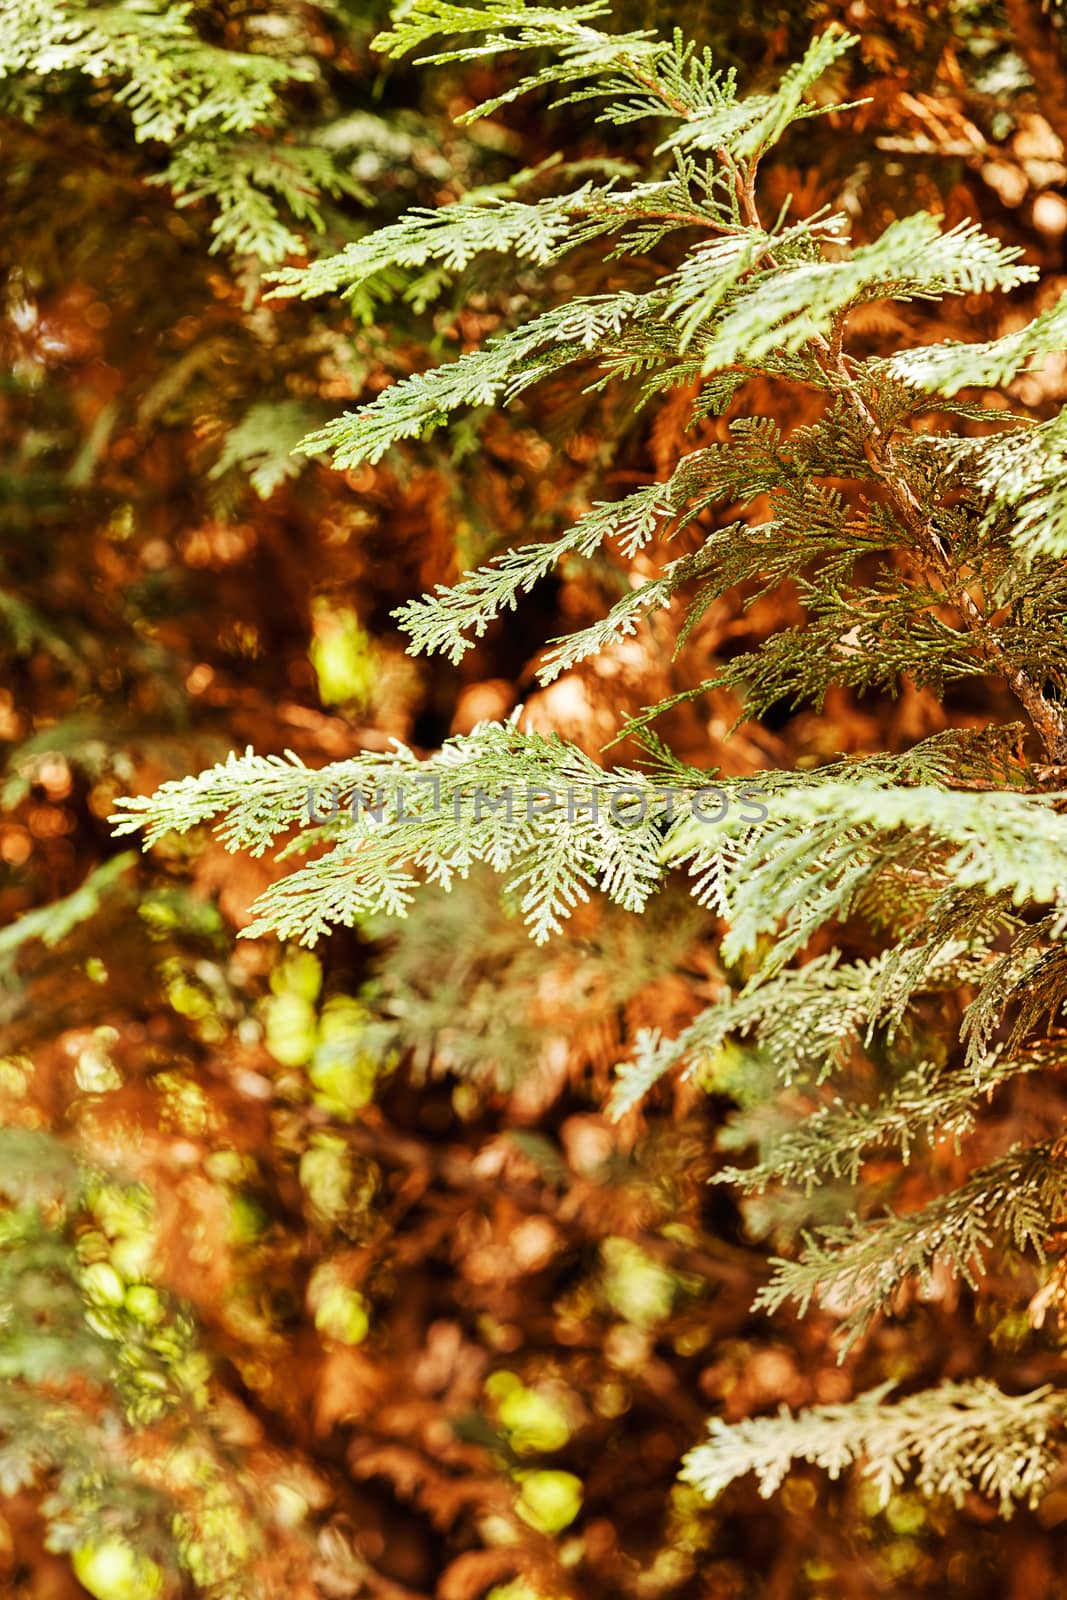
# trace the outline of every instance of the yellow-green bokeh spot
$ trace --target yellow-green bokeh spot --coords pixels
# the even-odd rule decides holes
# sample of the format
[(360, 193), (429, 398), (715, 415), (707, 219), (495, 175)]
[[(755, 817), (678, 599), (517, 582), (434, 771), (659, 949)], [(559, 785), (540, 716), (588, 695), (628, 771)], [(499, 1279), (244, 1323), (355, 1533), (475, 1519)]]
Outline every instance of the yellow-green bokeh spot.
[(313, 1215), (319, 1223), (337, 1226), (346, 1218), (353, 1206), (371, 1199), (374, 1188), (373, 1176), (368, 1174), (362, 1184), (357, 1184), (350, 1151), (347, 1142), (337, 1134), (316, 1133), (300, 1158), (299, 1177)]
[(362, 627), (355, 612), (345, 607), (334, 609), (326, 602), (319, 601), (313, 611), (313, 637), (309, 650), (309, 657), (317, 678), (320, 697), (324, 705), (367, 704), (371, 698), (378, 669), (378, 657), (374, 642)]
[(499, 1422), (507, 1434), (509, 1444), (519, 1454), (549, 1452), (560, 1449), (567, 1444), (571, 1436), (571, 1426), (562, 1405), (551, 1396), (518, 1383), (500, 1398), (497, 1410)]
[(486, 1600), (563, 1600), (559, 1595), (550, 1595), (533, 1585), (524, 1578), (517, 1578), (507, 1584), (494, 1586), (486, 1596)]
[(341, 1282), (333, 1281), (331, 1269), (328, 1265), (314, 1273), (310, 1290), (316, 1327), (325, 1337), (342, 1344), (353, 1346), (362, 1343), (368, 1334), (370, 1326), (369, 1305), (362, 1294)]
[(670, 1314), (677, 1285), (675, 1275), (651, 1258), (636, 1244), (624, 1238), (614, 1237), (605, 1240), (600, 1247), (603, 1266), (602, 1285), (604, 1296), (613, 1310), (627, 1321), (639, 1327), (650, 1328), (661, 1322)]
[(148, 1557), (135, 1551), (129, 1543), (119, 1537), (109, 1537), (81, 1545), (72, 1555), (71, 1565), (79, 1583), (97, 1600), (153, 1600), (164, 1592), (164, 1577), (161, 1568)]
[(282, 993), (271, 997), (264, 1003), (265, 1044), (270, 1055), (283, 1066), (294, 1067), (308, 1063), (314, 1051), (318, 1032), (316, 1009), (312, 1001), (297, 993)]
[(577, 1476), (569, 1472), (548, 1470), (524, 1470), (515, 1475), (521, 1490), (515, 1507), (520, 1517), (530, 1526), (547, 1535), (559, 1532), (573, 1521), (581, 1509), (583, 1498), (583, 1484)]
[(389, 1069), (391, 1062), (383, 1063), (375, 1046), (374, 1033), (368, 1026), (372, 1020), (364, 1007), (349, 996), (335, 996), (325, 1003), (319, 1023), (319, 1034), (309, 1071), (316, 1104), (336, 1115), (350, 1116), (367, 1105), (373, 1097), (380, 1071)]
[(318, 1000), (322, 986), (322, 968), (318, 958), (310, 951), (297, 949), (290, 952), (283, 961), (273, 969), (270, 978), (270, 988), (275, 995), (295, 994), (310, 1002)]

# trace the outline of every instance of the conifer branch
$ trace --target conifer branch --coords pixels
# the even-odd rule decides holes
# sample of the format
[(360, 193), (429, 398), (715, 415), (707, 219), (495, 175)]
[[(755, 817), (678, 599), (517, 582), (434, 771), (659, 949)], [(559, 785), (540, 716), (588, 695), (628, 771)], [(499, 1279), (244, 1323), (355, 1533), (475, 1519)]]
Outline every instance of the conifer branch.
[(994, 1241), (1034, 1253), (1039, 1261), (1067, 1206), (1067, 1164), (1057, 1160), (1051, 1143), (1004, 1156), (973, 1173), (966, 1183), (915, 1212), (832, 1227), (804, 1236), (804, 1251), (796, 1261), (776, 1260), (774, 1278), (760, 1290), (754, 1305), (772, 1312), (793, 1298), (803, 1312), (814, 1299), (841, 1317), (842, 1358), (881, 1310), (890, 1307), (901, 1285), (913, 1274), (927, 1288), (936, 1264), (944, 1264), (975, 1289)]
[[(794, 586), (806, 620), (700, 668), (703, 681), (644, 711), (626, 731), (711, 688), (739, 690), (748, 717), (785, 704), (820, 707), (831, 687), (895, 690), (903, 678), (932, 690), (995, 671), (1024, 707), (1056, 780), (1067, 762), (1067, 442), (1062, 416), (1040, 424), (957, 397), (1006, 382), (1064, 342), (1064, 304), (998, 340), (926, 347), (860, 360), (847, 345), (851, 314), (866, 304), (1010, 290), (1036, 277), (1012, 246), (920, 211), (851, 248), (843, 218), (827, 214), (763, 226), (758, 195), (760, 161), (789, 125), (827, 111), (809, 91), (852, 41), (827, 28), (771, 94), (739, 95), (734, 77), (680, 39), (601, 32), (605, 0), (557, 8), (511, 0), (411, 0), (378, 45), (391, 57), (430, 47), (441, 63), (536, 51), (536, 68), (465, 115), (487, 116), (531, 89), (597, 108), (607, 126), (656, 125), (656, 155), (644, 176), (530, 199), (530, 175), (368, 235), (332, 259), (279, 275), (282, 295), (345, 294), (362, 311), (400, 295), (427, 306), (442, 286), (513, 257), (527, 264), (521, 298), (503, 284), (494, 335), (449, 363), (409, 375), (302, 442), (345, 468), (411, 449), (464, 409), (523, 402), (535, 383), (573, 368), (590, 395), (608, 387), (640, 406), (685, 385), (698, 421), (727, 412), (746, 377), (813, 388), (825, 402), (815, 420), (785, 430), (776, 416), (730, 416), (715, 443), (689, 451), (661, 481), (593, 505), (549, 542), (508, 547), (454, 584), (410, 602), (398, 613), (413, 650), (462, 655), (565, 557), (643, 559), (685, 529), (692, 542), (588, 626), (555, 642), (540, 671), (544, 682), (633, 633), (653, 609), (678, 608), (678, 647), (708, 648), (701, 628), (715, 599)], [(1033, 788), (1017, 724), (978, 737), (955, 730), (890, 755), (761, 775), (755, 811), (740, 809), (751, 786), (689, 767), (646, 733), (654, 773), (600, 765), (564, 741), (525, 734), (517, 724), (480, 727), (422, 762), (403, 747), (311, 771), (295, 758), (242, 757), (118, 806), (117, 833), (214, 826), (229, 848), (307, 856), (260, 899), (250, 930), (311, 943), (330, 929), (406, 912), (428, 885), (449, 891), (481, 862), (494, 869), (537, 942), (558, 934), (576, 906), (596, 893), (635, 914), (672, 878), (723, 921), (710, 1004), (672, 1041), (646, 1030), (617, 1078), (611, 1113), (623, 1116), (670, 1071), (734, 1091), (742, 1109), (721, 1142), (758, 1145), (753, 1164), (721, 1175), (744, 1189), (861, 1180), (873, 1151), (903, 1167), (928, 1142), (969, 1137), (986, 1098), (1024, 1075), (1059, 1071), (1067, 976), (1067, 822), (1060, 797)], [(844, 1406), (714, 1428), (687, 1470), (708, 1495), (750, 1469), (770, 1494), (793, 1458), (838, 1470), (862, 1457), (885, 1493), (916, 1468), (921, 1489), (958, 1498), (976, 1486), (1005, 1508), (1041, 1493), (1059, 1449), (1064, 1397), (1043, 1390), (1016, 1398), (975, 1382), (887, 1401), (885, 1389)], [(765, 1311), (819, 1297), (850, 1339), (946, 1266), (978, 1289), (994, 1249), (1042, 1254), (1067, 1209), (1062, 1147), (1046, 1142), (996, 1158), (929, 1203), (871, 1219), (857, 1201), (806, 1235), (798, 1260), (781, 1259), (757, 1303)], [(558, 262), (584, 249), (583, 267), (626, 257), (626, 289), (604, 279), (579, 300)], [(931, 410), (1008, 427), (966, 438), (913, 425)], [(864, 960), (842, 958), (852, 919), (862, 921)], [(674, 228), (699, 230), (687, 249), (654, 254)], [(719, 790), (724, 804), (711, 816), (690, 804)], [(523, 800), (548, 790), (558, 803), (526, 810)], [(630, 790), (630, 807), (608, 804), (612, 787)], [(250, 422), (249, 461), (264, 452)], [(727, 1084), (738, 1057), (747, 1079)]]
[[(965, 625), (974, 632), (981, 653), (1005, 679), (1028, 714), (1051, 763), (1067, 762), (1067, 709), (1046, 699), (1030, 676), (1011, 659), (964, 582), (959, 580), (937, 531), (894, 456), (892, 442), (859, 389), (841, 346), (845, 318), (843, 312), (835, 321), (832, 339), (815, 330), (811, 338), (822, 365), (850, 406), (865, 433), (864, 449), (874, 477), (885, 485), (896, 508), (946, 596), (954, 604)], [(754, 178), (741, 188), (746, 217), (751, 227), (762, 229), (754, 192)], [(780, 265), (769, 250), (764, 253), (770, 267)]]
[(816, 1406), (792, 1416), (786, 1413), (730, 1425), (717, 1418), (710, 1424), (708, 1441), (689, 1452), (681, 1475), (713, 1499), (733, 1480), (754, 1471), (762, 1497), (770, 1497), (780, 1485), (793, 1460), (807, 1460), (837, 1478), (852, 1462), (861, 1461), (864, 1475), (875, 1484), (881, 1504), (886, 1505), (914, 1469), (919, 1490), (929, 1495), (946, 1495), (958, 1506), (974, 1486), (996, 1503), (1002, 1515), (1010, 1516), (1017, 1501), (1034, 1507), (1058, 1463), (1057, 1436), (1062, 1433), (1066, 1402), (1047, 1386), (1019, 1396), (1004, 1395), (992, 1384), (981, 1380), (948, 1384), (888, 1402), (893, 1385), (887, 1383), (846, 1404)]

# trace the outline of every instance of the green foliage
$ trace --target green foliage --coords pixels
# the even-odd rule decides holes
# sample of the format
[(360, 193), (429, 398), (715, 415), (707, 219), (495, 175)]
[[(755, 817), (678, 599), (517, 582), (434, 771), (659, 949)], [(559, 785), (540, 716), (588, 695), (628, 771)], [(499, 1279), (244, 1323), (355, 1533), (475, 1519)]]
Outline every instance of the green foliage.
[(170, 161), (147, 180), (168, 185), (183, 205), (207, 199), (217, 213), (212, 224), (216, 246), (271, 264), (302, 248), (303, 236), (294, 223), (323, 230), (322, 197), (352, 196), (369, 204), (365, 189), (339, 166), (332, 151), (319, 143), (281, 139), (287, 120), (283, 92), (291, 84), (317, 84), (321, 69), (300, 36), (298, 21), (280, 12), (269, 48), (234, 50), (207, 43), (196, 31), (194, 7), (157, 0), (144, 4), (30, 3), (14, 0), (0, 21), (0, 104), (9, 113), (30, 121), (62, 91), (76, 93), (100, 84), (112, 90), (112, 104), (129, 118), (137, 143), (171, 146)]
[[(529, 405), (535, 386), (568, 370), (633, 409), (674, 390), (691, 392), (693, 426), (732, 411), (711, 442), (685, 455), (669, 477), (614, 500), (598, 499), (555, 542), (523, 544), (398, 611), (413, 648), (457, 660), (563, 559), (652, 563), (660, 543), (686, 536), (682, 554), (629, 588), (604, 618), (557, 642), (541, 668), (544, 683), (641, 632), (652, 611), (682, 610), (678, 650), (700, 652), (702, 618), (717, 598), (792, 590), (806, 617), (742, 654), (701, 665), (701, 683), (645, 710), (628, 732), (709, 689), (737, 691), (747, 717), (823, 701), (830, 690), (932, 688), (998, 675), (1030, 719), (1025, 756), (1015, 731), (978, 738), (951, 731), (906, 751), (759, 778), (713, 780), (725, 799), (717, 821), (692, 811), (713, 775), (666, 755), (657, 773), (600, 765), (568, 742), (523, 731), (520, 721), (479, 727), (421, 762), (404, 746), (311, 770), (295, 757), (245, 755), (118, 805), (116, 832), (142, 831), (148, 845), (210, 821), (228, 848), (262, 854), (279, 841), (311, 858), (265, 891), (249, 933), (312, 942), (331, 928), (400, 914), (488, 863), (539, 943), (551, 939), (595, 889), (630, 914), (685, 870), (692, 899), (723, 918), (721, 995), (674, 1041), (646, 1031), (617, 1081), (612, 1110), (624, 1115), (675, 1068), (698, 1078), (730, 1042), (745, 1038), (795, 1099), (763, 1141), (755, 1168), (722, 1174), (743, 1189), (863, 1181), (867, 1157), (889, 1151), (904, 1162), (974, 1128), (982, 1096), (1060, 1062), (1045, 1036), (1067, 999), (1067, 822), (1057, 785), (1067, 764), (1063, 424), (956, 398), (1005, 383), (1063, 341), (1059, 307), (999, 340), (863, 356), (853, 316), (867, 305), (1013, 291), (1037, 272), (975, 226), (918, 213), (853, 246), (841, 216), (760, 217), (760, 159), (792, 125), (818, 113), (846, 117), (819, 82), (855, 41), (827, 28), (773, 92), (739, 97), (735, 77), (678, 39), (599, 31), (612, 7), (463, 6), (416, 0), (377, 43), (383, 53), (449, 63), (536, 50), (536, 70), (466, 114), (489, 117), (527, 91), (565, 91), (557, 105), (596, 103), (608, 129), (654, 119), (660, 141), (647, 174), (527, 199), (528, 173), (512, 185), (399, 221), (327, 260), (281, 274), (283, 296), (345, 293), (365, 312), (401, 294), (420, 305), (517, 255), (529, 285), (501, 328), (451, 362), (406, 376), (302, 441), (346, 469), (375, 462), (472, 408)], [(711, 1496), (751, 1469), (771, 1494), (794, 1457), (838, 1472), (861, 1456), (884, 1496), (913, 1468), (922, 1490), (959, 1500), (972, 1485), (1004, 1509), (1037, 1498), (1055, 1463), (1064, 1402), (1047, 1389), (1015, 1398), (977, 1380), (888, 1401), (882, 1389), (848, 1404), (714, 1428), (689, 1460), (688, 1477)], [(993, 1251), (1013, 1257), (1032, 1289), (1067, 1201), (1061, 1150), (1052, 1140), (994, 1155), (926, 1204), (868, 1218), (862, 1194), (777, 1268), (756, 1302), (766, 1312), (819, 1295), (848, 1346), (940, 1272), (979, 1290)], [(578, 1514), (577, 1489), (525, 1474), (519, 1514), (555, 1533)], [(819, 397), (812, 422), (751, 412), (796, 385)], [(550, 268), (567, 255), (597, 292), (568, 293)], [(659, 1279), (642, 1320), (668, 1314), (669, 1297)]]

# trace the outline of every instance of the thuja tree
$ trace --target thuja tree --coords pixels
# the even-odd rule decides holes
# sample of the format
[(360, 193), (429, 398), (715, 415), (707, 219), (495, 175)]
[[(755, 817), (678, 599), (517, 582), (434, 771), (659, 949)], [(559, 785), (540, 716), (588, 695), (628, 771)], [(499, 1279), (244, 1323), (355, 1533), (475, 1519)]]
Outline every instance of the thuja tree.
[[(455, 361), (401, 380), (303, 443), (349, 470), (440, 429), (472, 407), (512, 405), (565, 368), (652, 409), (690, 395), (693, 424), (712, 440), (681, 455), (669, 477), (591, 505), (556, 541), (522, 544), (398, 613), (413, 650), (455, 660), (562, 562), (616, 560), (644, 570), (600, 620), (551, 644), (539, 669), (544, 684), (672, 617), (677, 648), (698, 658), (683, 696), (736, 692), (749, 719), (824, 700), (831, 690), (895, 693), (905, 681), (948, 698), (968, 679), (998, 679), (1016, 700), (1018, 720), (973, 731), (942, 730), (901, 753), (875, 755), (742, 780), (683, 762), (653, 726), (678, 698), (652, 706), (620, 730), (640, 753), (627, 765), (600, 765), (569, 743), (509, 724), (484, 725), (422, 761), (403, 747), (311, 771), (294, 757), (247, 754), (123, 804), (116, 829), (153, 840), (212, 821), (229, 847), (259, 854), (284, 841), (308, 857), (262, 896), (251, 932), (307, 942), (380, 912), (417, 914), (424, 884), (450, 886), (487, 861), (538, 943), (557, 937), (574, 906), (598, 891), (636, 915), (674, 878), (721, 918), (722, 994), (676, 1039), (647, 1034), (619, 1073), (611, 1108), (621, 1118), (671, 1076), (702, 1079), (727, 1046), (754, 1064), (747, 1101), (788, 1093), (778, 1114), (761, 1119), (756, 1162), (720, 1175), (742, 1192), (855, 1188), (845, 1221), (810, 1231), (793, 1257), (773, 1262), (758, 1307), (821, 1304), (845, 1353), (882, 1317), (953, 1273), (979, 1293), (996, 1267), (998, 1295), (1048, 1338), (1065, 1285), (1050, 1253), (1067, 1198), (1067, 1176), (1053, 1123), (1026, 1149), (975, 1134), (983, 1106), (1026, 1074), (1054, 1074), (1061, 1060), (1067, 827), (1057, 790), (1067, 772), (1065, 420), (1030, 418), (998, 392), (1065, 341), (1067, 306), (1054, 305), (1003, 338), (863, 354), (856, 316), (874, 301), (937, 303), (953, 295), (1006, 295), (1036, 273), (980, 228), (918, 212), (853, 246), (844, 216), (766, 209), (760, 161), (800, 121), (850, 114), (824, 91), (852, 38), (825, 30), (771, 92), (739, 97), (733, 77), (684, 39), (602, 31), (609, 5), (468, 7), (417, 0), (376, 44), (384, 54), (454, 62), (528, 51), (535, 67), (469, 118), (545, 88), (614, 131), (653, 121), (659, 141), (648, 172), (477, 195), (441, 209), (414, 212), (326, 260), (280, 274), (280, 294), (365, 296), (399, 280), (421, 296), (478, 257), (529, 283), (525, 315)], [(900, 1395), (881, 1385), (848, 1402), (728, 1425), (717, 1419), (683, 1471), (709, 1497), (751, 1471), (769, 1496), (796, 1458), (838, 1474), (856, 1460), (886, 1497), (913, 1471), (921, 1489), (960, 1501), (973, 1489), (1004, 1510), (1039, 1499), (1059, 1459), (1067, 1396), (1013, 1373), (1000, 1354), (1001, 1387), (977, 1375)], [(804, 617), (738, 657), (701, 659), (702, 623), (720, 596), (797, 593)], [(952, 1187), (922, 1205), (869, 1214), (867, 1174), (905, 1173), (948, 1139), (961, 1145)], [(598, 293), (567, 296), (558, 262), (590, 250), (603, 264)], [(790, 426), (797, 392), (816, 397), (812, 421)]]

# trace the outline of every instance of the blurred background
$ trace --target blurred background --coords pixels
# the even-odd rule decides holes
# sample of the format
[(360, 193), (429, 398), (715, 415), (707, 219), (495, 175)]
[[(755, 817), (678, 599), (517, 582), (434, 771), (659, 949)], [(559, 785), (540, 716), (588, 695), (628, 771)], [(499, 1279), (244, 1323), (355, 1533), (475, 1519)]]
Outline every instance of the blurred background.
[[(525, 703), (529, 723), (599, 752), (624, 718), (802, 615), (788, 596), (717, 601), (677, 662), (669, 617), (541, 690), (532, 673), (544, 641), (593, 619), (647, 569), (606, 558), (560, 570), (456, 667), (408, 658), (391, 610), (511, 543), (557, 534), (592, 502), (667, 472), (681, 449), (718, 436), (714, 418), (689, 431), (692, 395), (637, 414), (625, 385), (591, 396), (563, 375), (505, 414), (488, 409), (355, 475), (291, 453), (316, 425), (410, 371), (455, 356), (547, 294), (559, 300), (604, 279), (597, 253), (505, 284), (477, 262), (428, 305), (404, 283), (366, 304), (267, 299), (266, 273), (565, 153), (602, 173), (648, 153), (575, 106), (550, 115), (534, 97), (462, 129), (456, 115), (509, 79), (509, 63), (388, 67), (369, 47), (389, 8), (368, 0), (196, 0), (186, 24), (214, 48), (283, 64), (278, 120), (252, 123), (209, 159), (189, 129), (144, 122), (119, 70), (21, 56), (17, 40), (50, 17), (13, 6), (0, 125), (0, 1169), (0, 1593), (18, 1600), (376, 1596), (386, 1600), (697, 1600), (1054, 1594), (1067, 1488), (1005, 1527), (978, 1501), (959, 1511), (901, 1492), (880, 1512), (865, 1487), (798, 1468), (768, 1505), (745, 1483), (711, 1506), (674, 1477), (706, 1419), (841, 1399), (884, 1378), (954, 1376), (1014, 1347), (1011, 1321), (977, 1330), (968, 1293), (948, 1281), (838, 1366), (826, 1317), (749, 1316), (765, 1263), (813, 1214), (796, 1196), (735, 1202), (707, 1177), (760, 1134), (759, 1055), (736, 1044), (617, 1127), (601, 1115), (613, 1069), (643, 1026), (676, 1032), (720, 984), (712, 917), (669, 893), (640, 921), (594, 902), (546, 952), (534, 949), (487, 874), (422, 900), (415, 918), (336, 934), (312, 953), (237, 937), (253, 899), (282, 868), (191, 835), (138, 856), (110, 838), (113, 803), (248, 747), (322, 764), (401, 738), (419, 752)], [(1008, 332), (1067, 289), (1067, 75), (1058, 12), (1024, 0), (619, 1), (618, 27), (682, 28), (760, 89), (830, 20), (861, 35), (826, 94), (863, 105), (795, 128), (764, 171), (766, 209), (844, 209), (860, 240), (915, 209), (977, 220), (1043, 269), (996, 322), (979, 297), (937, 308), (871, 306), (854, 325), (870, 346)], [(737, 774), (908, 745), (936, 728), (1014, 718), (1000, 688), (977, 680), (939, 702), (910, 687), (895, 701), (832, 694), (822, 713), (783, 706), (726, 738), (738, 709), (724, 693), (690, 702), (659, 727), (682, 759)], [(1040, 416), (1067, 398), (1067, 357), (1023, 381), (1019, 398)], [(132, 33), (147, 78), (146, 17), (163, 31), (181, 8), (155, 5)], [(120, 41), (134, 8), (79, 8)]]

